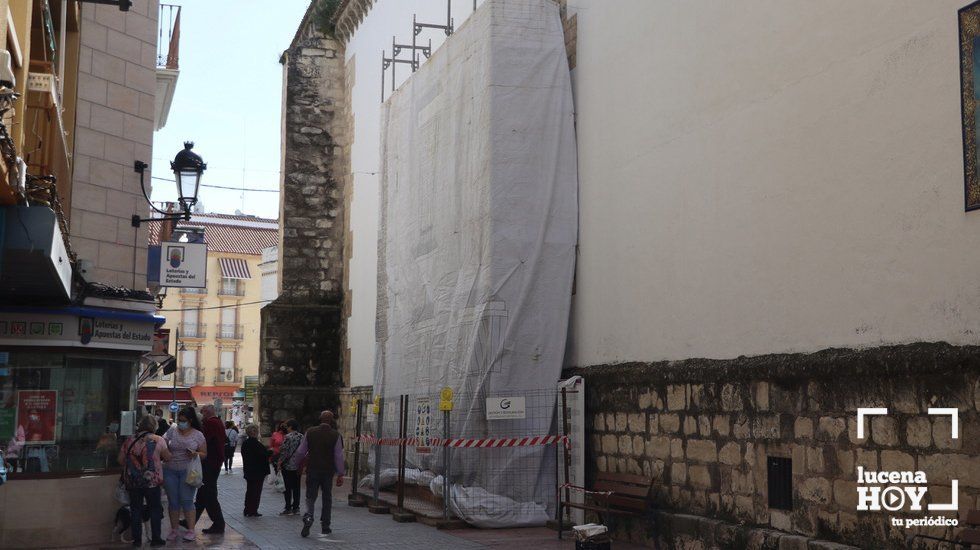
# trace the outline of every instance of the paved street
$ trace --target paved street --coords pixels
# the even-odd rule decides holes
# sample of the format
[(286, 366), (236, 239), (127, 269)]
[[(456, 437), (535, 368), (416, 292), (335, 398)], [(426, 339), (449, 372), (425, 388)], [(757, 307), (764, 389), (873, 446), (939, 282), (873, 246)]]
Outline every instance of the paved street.
[[(575, 544), (567, 538), (562, 542), (557, 541), (555, 532), (545, 528), (485, 530), (471, 529), (444, 531), (418, 523), (397, 523), (388, 515), (377, 515), (369, 513), (366, 508), (355, 508), (348, 506), (346, 500), (350, 485), (335, 489), (333, 503), (332, 535), (319, 535), (319, 522), (315, 523), (308, 538), (301, 538), (302, 516), (277, 516), (284, 506), (282, 494), (266, 485), (260, 506), (260, 518), (244, 518), (242, 509), (245, 487), (240, 468), (240, 455), (236, 454), (236, 463), (232, 474), (221, 474), (219, 481), (219, 494), (228, 529), (222, 537), (199, 534), (196, 543), (168, 544), (167, 548), (230, 548), (249, 549), (256, 548), (278, 550), (312, 548), (364, 549), (387, 548), (431, 550), (438, 549), (534, 548), (538, 550), (573, 549)], [(198, 529), (209, 526), (211, 522), (204, 516)], [(165, 518), (164, 537), (169, 530)], [(617, 543), (617, 548), (630, 548)]]

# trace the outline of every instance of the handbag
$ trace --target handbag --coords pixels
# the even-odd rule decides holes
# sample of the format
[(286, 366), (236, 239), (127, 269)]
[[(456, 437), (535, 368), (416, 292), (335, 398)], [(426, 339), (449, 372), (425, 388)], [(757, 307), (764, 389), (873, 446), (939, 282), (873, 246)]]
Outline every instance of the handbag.
[(203, 484), (203, 472), (201, 462), (199, 455), (195, 455), (190, 462), (184, 482), (193, 487), (201, 487)]
[(126, 506), (130, 504), (129, 492), (126, 487), (124, 481), (120, 479), (116, 488), (115, 493), (115, 498), (121, 505)]
[(273, 485), (275, 490), (279, 492), (285, 492), (285, 485), (282, 476), (281, 472), (277, 472), (273, 480)]

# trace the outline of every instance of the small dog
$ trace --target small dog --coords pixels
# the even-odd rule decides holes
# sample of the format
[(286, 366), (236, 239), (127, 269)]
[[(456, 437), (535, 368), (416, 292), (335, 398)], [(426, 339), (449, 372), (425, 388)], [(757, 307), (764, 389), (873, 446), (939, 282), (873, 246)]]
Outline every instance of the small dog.
[(132, 516), (130, 507), (127, 505), (119, 508), (116, 513), (114, 525), (112, 533), (112, 540), (114, 543), (117, 539), (123, 542), (129, 543), (133, 542), (131, 536)]
[[(131, 530), (133, 518), (130, 506), (126, 505), (119, 508), (116, 513), (111, 539), (114, 543), (117, 539), (125, 543), (132, 543)], [(149, 533), (149, 509), (144, 510), (142, 521), (144, 522), (143, 529), (143, 533)]]

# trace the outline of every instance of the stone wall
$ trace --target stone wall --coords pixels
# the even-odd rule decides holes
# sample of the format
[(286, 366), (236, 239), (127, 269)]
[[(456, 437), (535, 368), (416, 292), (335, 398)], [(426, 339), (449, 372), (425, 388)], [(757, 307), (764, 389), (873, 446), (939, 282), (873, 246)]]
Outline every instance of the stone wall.
[(345, 145), (348, 141), (343, 45), (318, 31), (311, 19), (312, 5), (290, 46), (281, 59), (284, 69), (283, 126), (283, 150), (280, 209), (281, 239), (279, 246), (280, 296), (262, 309), (260, 386), (257, 392), (259, 417), (264, 435), (269, 433), (277, 421), (295, 416), (304, 426), (316, 425), (319, 412), (325, 409), (337, 410), (340, 403), (337, 390), (343, 385), (342, 337), (344, 218), (344, 190), (349, 170)]
[[(980, 507), (980, 348), (931, 343), (863, 350), (831, 350), (805, 355), (774, 355), (725, 361), (699, 360), (649, 364), (627, 364), (576, 369), (586, 380), (588, 413), (591, 418), (587, 444), (587, 478), (594, 479), (596, 471), (636, 473), (655, 477), (655, 501), (664, 509), (795, 534), (843, 542), (865, 548), (907, 548), (906, 536), (920, 531), (890, 526), (890, 517), (921, 517), (938, 513), (857, 512), (856, 466), (875, 471), (923, 470), (929, 478), (925, 502), (949, 502), (951, 479), (959, 479), (960, 512)], [(792, 459), (792, 511), (768, 508), (767, 459), (770, 455)], [(888, 417), (870, 417), (864, 440), (856, 437), (857, 407), (888, 407)], [(951, 439), (949, 418), (926, 415), (928, 407), (958, 407), (961, 438)], [(628, 536), (643, 539), (647, 536), (635, 525)], [(941, 535), (942, 527), (921, 531)]]

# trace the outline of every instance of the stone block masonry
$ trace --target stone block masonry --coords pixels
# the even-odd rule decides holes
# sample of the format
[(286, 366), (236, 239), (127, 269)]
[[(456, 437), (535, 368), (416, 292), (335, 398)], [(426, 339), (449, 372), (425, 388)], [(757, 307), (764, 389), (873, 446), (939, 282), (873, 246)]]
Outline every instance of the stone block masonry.
[(257, 394), (262, 433), (269, 434), (276, 423), (287, 418), (296, 418), (305, 426), (316, 425), (319, 412), (327, 408), (340, 413), (340, 389), (343, 385), (343, 293), (345, 213), (344, 197), (348, 168), (346, 145), (349, 141), (343, 45), (317, 30), (309, 10), (291, 45), (281, 58), (284, 69), (283, 130), (279, 259), (281, 293), (275, 301), (262, 308), (260, 384)]
[[(601, 471), (641, 474), (655, 477), (655, 500), (664, 510), (728, 523), (780, 531), (806, 540), (813, 537), (869, 548), (909, 548), (906, 537), (917, 532), (937, 534), (937, 529), (892, 527), (890, 517), (923, 517), (938, 512), (857, 512), (857, 466), (876, 471), (922, 470), (928, 477), (929, 489), (925, 502), (949, 502), (951, 479), (959, 479), (959, 511), (980, 508), (980, 348), (926, 343), (861, 350), (828, 350), (811, 354), (774, 355), (725, 361), (696, 359), (665, 363), (637, 363), (572, 369), (585, 377), (590, 420), (587, 431), (588, 478)], [(792, 509), (780, 510), (768, 506), (768, 457), (789, 458), (792, 465)], [(856, 438), (857, 407), (888, 407), (889, 416), (868, 418), (865, 439)], [(951, 439), (949, 417), (928, 416), (929, 407), (951, 407), (959, 409), (960, 438)], [(683, 522), (672, 522), (672, 530), (683, 529)], [(646, 534), (629, 532), (632, 538), (644, 539)]]

